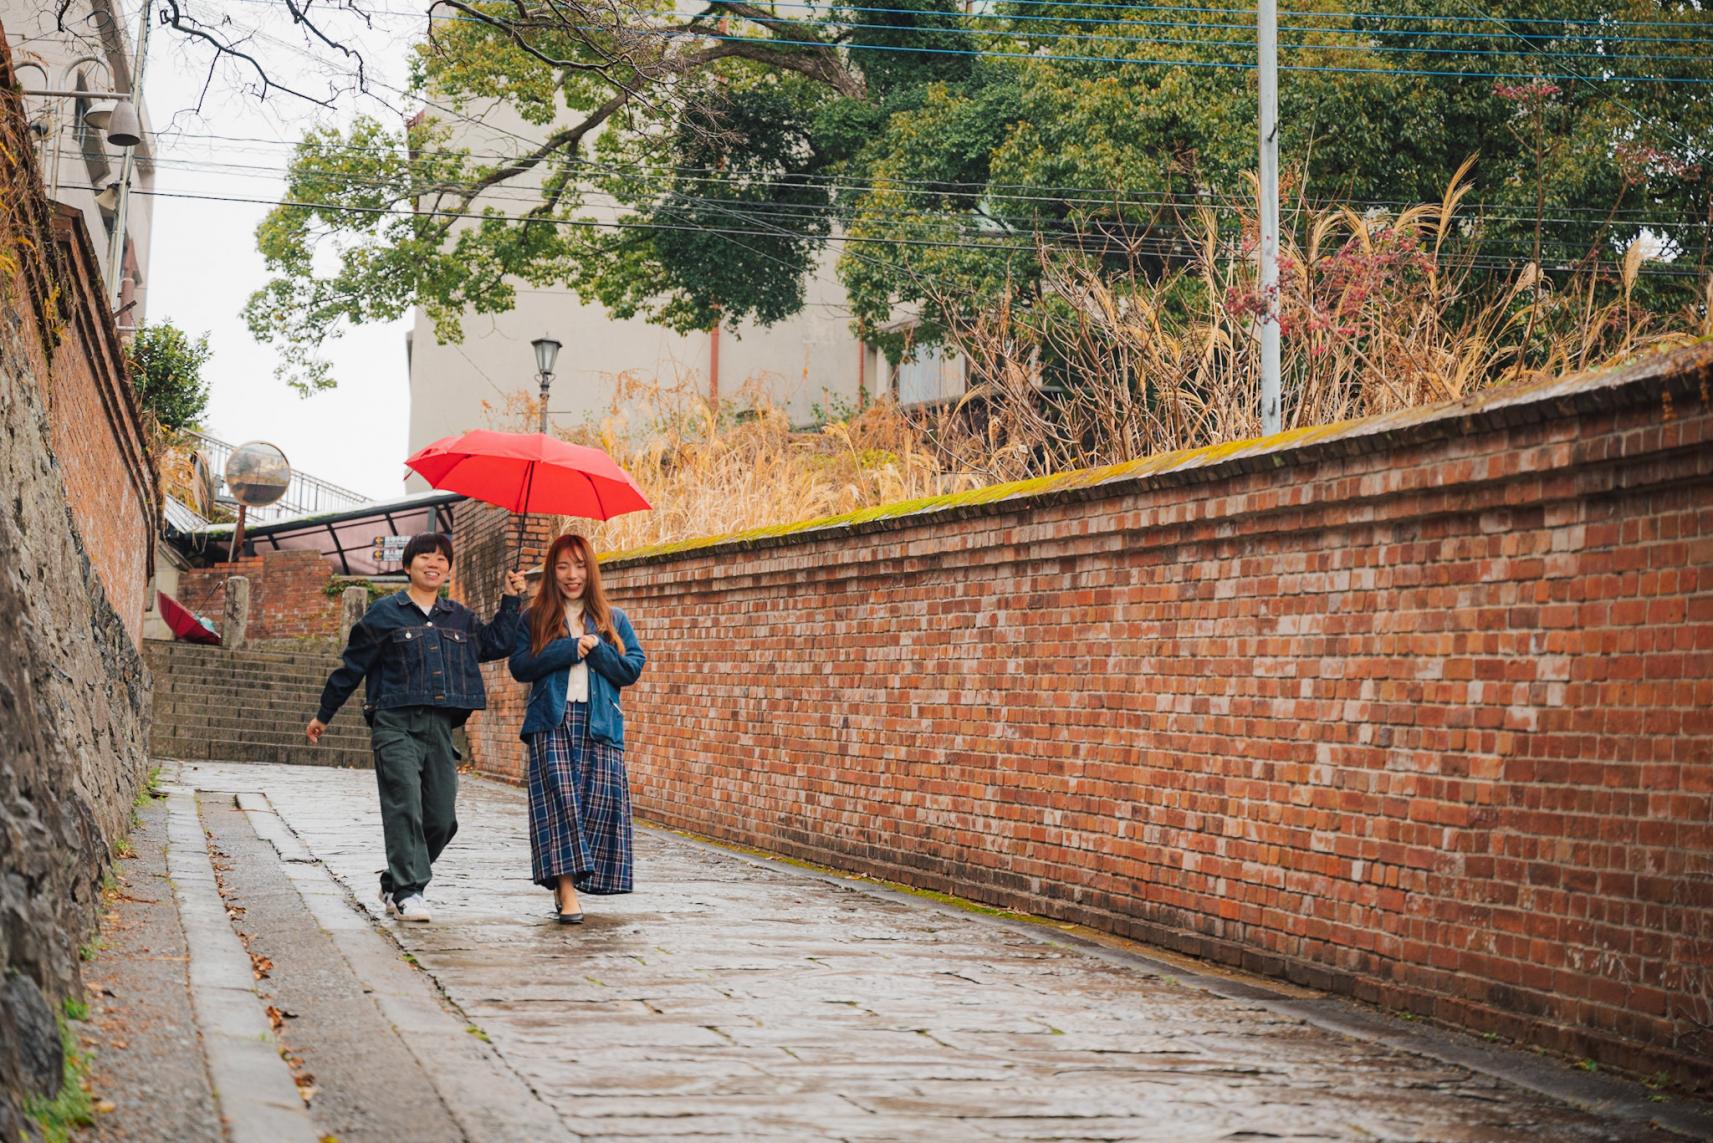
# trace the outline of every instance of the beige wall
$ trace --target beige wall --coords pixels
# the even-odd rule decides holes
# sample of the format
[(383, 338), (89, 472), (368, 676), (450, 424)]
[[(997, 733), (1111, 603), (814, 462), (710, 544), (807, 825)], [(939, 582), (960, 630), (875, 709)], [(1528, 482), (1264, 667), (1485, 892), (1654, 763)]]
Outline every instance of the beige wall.
[[(411, 450), (468, 428), (488, 427), (510, 394), (537, 392), (531, 340), (548, 333), (563, 343), (549, 402), (553, 423), (566, 426), (603, 415), (611, 404), (619, 376), (627, 373), (668, 384), (681, 381), (705, 393), (709, 384), (710, 336), (703, 332), (681, 336), (639, 319), (616, 320), (599, 305), (583, 305), (568, 289), (534, 290), (520, 286), (515, 311), (499, 315), (466, 314), (462, 344), (440, 345), (428, 317), (419, 308), (411, 338)], [(855, 404), (862, 371), (860, 344), (852, 333), (844, 293), (832, 273), (836, 255), (828, 252), (807, 289), (807, 303), (798, 315), (767, 329), (752, 325), (719, 334), (719, 387), (722, 397), (735, 397), (746, 381), (757, 379), (798, 424), (813, 421), (815, 405)], [(483, 125), (463, 124), (449, 144), (479, 153), (515, 153), (543, 134), (500, 107), (483, 114)], [(489, 204), (514, 213), (521, 209), (519, 189), (512, 185)], [(874, 359), (869, 355), (867, 385), (874, 392)], [(414, 476), (409, 489), (426, 487)]]

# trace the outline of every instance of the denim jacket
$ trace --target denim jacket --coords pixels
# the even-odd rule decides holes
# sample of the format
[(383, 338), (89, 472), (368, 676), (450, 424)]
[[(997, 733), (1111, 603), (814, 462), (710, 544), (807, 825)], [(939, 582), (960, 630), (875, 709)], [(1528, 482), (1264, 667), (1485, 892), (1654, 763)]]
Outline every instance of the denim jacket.
[(505, 657), (512, 649), (519, 624), (520, 602), (516, 596), (503, 596), (496, 617), (485, 625), (467, 606), (440, 598), (426, 616), (404, 590), (374, 603), (351, 632), (341, 666), (331, 673), (321, 697), (317, 718), (328, 724), (359, 683), (366, 679), (365, 718), (378, 709), (419, 706), (446, 708), (453, 712), (455, 725), (462, 725), (470, 711), (485, 708), (485, 691), (478, 663)]
[[(628, 617), (616, 607), (612, 611), (612, 624), (625, 649), (622, 653), (604, 638), (587, 654), (588, 682), (589, 732), (594, 738), (620, 748), (624, 745), (623, 715), (619, 703), (619, 689), (637, 682), (646, 659)], [(523, 621), (519, 626), (509, 664), (514, 679), (532, 684), (520, 737), (527, 740), (530, 735), (556, 728), (565, 716), (570, 668), (578, 659), (576, 638), (566, 635), (553, 640), (538, 654), (532, 653), (529, 623)], [(595, 634), (594, 626), (585, 615), (585, 633)]]

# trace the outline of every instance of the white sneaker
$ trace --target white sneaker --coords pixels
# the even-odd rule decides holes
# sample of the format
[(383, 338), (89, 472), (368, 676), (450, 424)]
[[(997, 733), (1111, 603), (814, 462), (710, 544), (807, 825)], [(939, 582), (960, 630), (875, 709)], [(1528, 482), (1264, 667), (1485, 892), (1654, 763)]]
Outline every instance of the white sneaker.
[(394, 907), (395, 914), (400, 921), (426, 923), (432, 920), (427, 903), (420, 894), (412, 894), (398, 901)]
[(397, 914), (397, 907), (391, 895), (385, 889), (381, 889), (378, 894), (379, 899), (384, 906), (386, 914), (390, 917)]

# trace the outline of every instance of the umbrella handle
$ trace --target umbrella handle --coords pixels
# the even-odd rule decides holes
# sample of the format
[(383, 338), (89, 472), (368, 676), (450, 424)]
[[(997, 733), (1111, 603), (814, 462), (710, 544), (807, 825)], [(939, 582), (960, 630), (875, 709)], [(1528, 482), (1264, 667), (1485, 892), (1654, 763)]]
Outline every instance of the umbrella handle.
[(521, 556), (530, 498), (533, 486), (533, 478), (536, 466), (533, 462), (527, 465), (524, 490), (520, 504), (521, 510), (518, 515), (518, 532), (516, 548), (514, 554), (514, 572), (521, 570)]

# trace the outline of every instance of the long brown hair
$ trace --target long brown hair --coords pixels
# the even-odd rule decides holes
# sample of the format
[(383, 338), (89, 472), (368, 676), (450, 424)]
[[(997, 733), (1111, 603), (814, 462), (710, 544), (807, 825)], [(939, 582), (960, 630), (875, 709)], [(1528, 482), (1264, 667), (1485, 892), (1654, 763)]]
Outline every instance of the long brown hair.
[(555, 569), (560, 559), (574, 552), (582, 557), (586, 568), (586, 579), (580, 607), (595, 624), (597, 632), (617, 647), (621, 645), (612, 622), (612, 610), (603, 590), (595, 554), (588, 540), (579, 534), (566, 533), (556, 539), (547, 553), (539, 586), (529, 609), (528, 620), (530, 626), (532, 654), (539, 654), (550, 642), (564, 634), (567, 615), (567, 601), (558, 585)]

